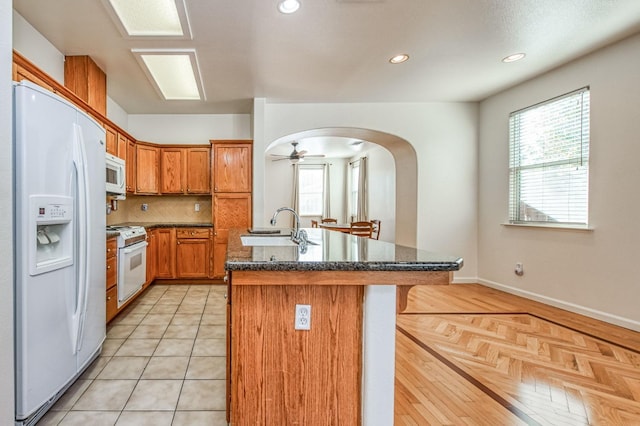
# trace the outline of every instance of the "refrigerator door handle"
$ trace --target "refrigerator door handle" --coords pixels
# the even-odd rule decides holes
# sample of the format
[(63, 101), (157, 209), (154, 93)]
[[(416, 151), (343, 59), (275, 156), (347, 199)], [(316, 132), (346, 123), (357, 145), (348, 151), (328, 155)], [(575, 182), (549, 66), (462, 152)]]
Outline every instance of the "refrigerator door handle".
[(78, 283), (76, 291), (76, 306), (73, 315), (73, 329), (75, 333), (74, 353), (80, 352), (82, 344), (82, 339), (87, 301), (87, 293), (89, 282), (89, 270), (88, 266), (89, 252), (90, 230), (88, 226), (88, 218), (90, 217), (89, 204), (89, 193), (88, 176), (86, 167), (87, 163), (86, 152), (82, 135), (82, 129), (78, 124), (74, 124), (73, 161), (76, 172), (77, 180), (77, 196), (79, 208), (77, 212), (78, 226), (77, 225), (78, 233), (76, 241), (79, 247), (78, 254)]

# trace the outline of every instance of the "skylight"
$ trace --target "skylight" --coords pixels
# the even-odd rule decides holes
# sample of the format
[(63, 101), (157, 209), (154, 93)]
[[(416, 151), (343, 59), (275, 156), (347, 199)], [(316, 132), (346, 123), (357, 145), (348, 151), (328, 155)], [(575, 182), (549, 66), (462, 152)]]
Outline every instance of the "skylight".
[(118, 19), (114, 19), (124, 34), (130, 37), (162, 37), (191, 38), (190, 28), (186, 12), (184, 0), (107, 0), (113, 11)]
[(204, 100), (205, 97), (200, 76), (195, 49), (169, 50), (153, 50), (133, 49), (132, 52), (142, 66), (157, 92), (166, 100)]

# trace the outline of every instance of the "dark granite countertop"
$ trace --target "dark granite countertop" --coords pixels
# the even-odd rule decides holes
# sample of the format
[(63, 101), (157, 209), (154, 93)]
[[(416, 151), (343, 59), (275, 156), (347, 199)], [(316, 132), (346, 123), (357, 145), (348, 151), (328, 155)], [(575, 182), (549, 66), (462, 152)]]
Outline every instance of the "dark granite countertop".
[(148, 222), (126, 222), (110, 225), (111, 226), (142, 226), (146, 228), (146, 229), (161, 228), (186, 227), (199, 227), (210, 228), (214, 226), (210, 223), (170, 223)]
[(457, 256), (435, 253), (367, 238), (357, 237), (340, 232), (314, 228), (306, 228), (310, 241), (317, 244), (309, 244), (305, 250), (298, 246), (242, 246), (240, 235), (249, 235), (248, 229), (231, 229), (229, 234), (227, 257), (224, 269), (232, 271), (452, 271), (459, 270), (463, 264), (463, 259)]

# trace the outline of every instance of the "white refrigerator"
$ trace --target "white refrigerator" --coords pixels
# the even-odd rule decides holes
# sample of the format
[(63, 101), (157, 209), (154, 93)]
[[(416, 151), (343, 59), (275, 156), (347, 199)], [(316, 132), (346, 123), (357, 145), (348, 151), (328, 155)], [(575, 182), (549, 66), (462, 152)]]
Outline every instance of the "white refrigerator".
[(15, 356), (16, 424), (34, 424), (100, 353), (106, 333), (105, 320), (105, 225), (105, 131), (93, 119), (59, 96), (28, 82), (14, 83), (14, 171), (15, 239), (14, 244), (15, 266)]

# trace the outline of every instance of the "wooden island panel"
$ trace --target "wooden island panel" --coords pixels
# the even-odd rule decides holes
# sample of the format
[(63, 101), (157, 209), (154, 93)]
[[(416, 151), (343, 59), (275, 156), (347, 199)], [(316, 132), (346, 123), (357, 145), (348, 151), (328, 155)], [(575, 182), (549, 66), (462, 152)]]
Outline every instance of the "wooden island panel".
[[(323, 424), (332, 425), (359, 425), (361, 421), (362, 347), (363, 286), (343, 285), (338, 286), (247, 285), (233, 287), (231, 341), (232, 363), (231, 424), (300, 425)], [(294, 330), (295, 304), (311, 304), (311, 330)]]

